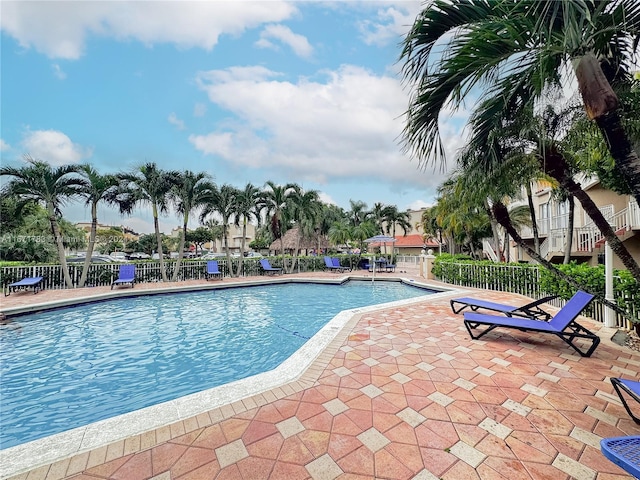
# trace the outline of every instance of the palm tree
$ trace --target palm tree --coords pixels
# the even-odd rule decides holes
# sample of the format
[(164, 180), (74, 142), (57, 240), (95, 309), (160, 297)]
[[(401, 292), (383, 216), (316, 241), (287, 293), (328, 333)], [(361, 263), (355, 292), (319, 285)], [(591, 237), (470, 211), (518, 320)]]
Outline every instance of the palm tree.
[(292, 196), (298, 187), (294, 184), (278, 185), (271, 181), (266, 181), (265, 188), (261, 193), (260, 203), (261, 209), (265, 211), (266, 220), (270, 226), (271, 232), (274, 238), (280, 240), (283, 268), (285, 268), (284, 251), (284, 244), (283, 240), (284, 234), (289, 226), (289, 215), (291, 210)]
[(294, 251), (294, 257), (288, 273), (292, 273), (298, 258), (299, 252), (299, 247), (301, 238), (308, 238), (314, 233), (317, 219), (321, 211), (321, 204), (318, 191), (314, 190), (303, 191), (302, 188), (296, 185), (291, 195), (291, 220), (295, 222), (298, 228), (298, 234), (296, 240), (296, 245)]
[[(482, 108), (497, 108), (496, 116), (508, 111), (515, 117), (560, 83), (562, 69), (569, 64), (574, 66), (579, 89), (587, 115), (596, 121), (607, 142), (611, 154), (636, 199), (640, 201), (640, 161), (625, 132), (618, 113), (619, 101), (610, 84), (630, 83), (629, 71), (640, 39), (640, 4), (635, 0), (522, 0), (518, 2), (474, 0), (436, 0), (420, 13), (405, 40), (402, 55), (404, 80), (414, 89), (403, 134), (406, 148), (422, 160), (430, 158), (434, 162), (444, 158), (444, 149), (440, 140), (438, 118), (445, 107), (460, 108), (469, 93), (478, 91), (475, 87), (484, 87), (484, 95), (501, 100), (493, 103), (482, 103)], [(435, 45), (447, 52), (441, 60), (433, 59)], [(545, 161), (550, 162), (556, 158), (547, 156)]]
[(80, 194), (85, 200), (85, 205), (90, 206), (92, 221), (87, 249), (81, 277), (78, 283), (78, 287), (84, 287), (87, 277), (96, 241), (96, 233), (98, 221), (97, 217), (98, 209), (98, 203), (105, 201), (110, 204), (116, 203), (118, 182), (118, 178), (114, 175), (107, 174), (107, 175), (100, 174), (94, 167), (88, 164), (79, 165), (78, 173), (83, 177), (83, 183), (79, 190)]
[(357, 226), (366, 220), (368, 214), (367, 209), (367, 205), (365, 202), (359, 201), (350, 200), (350, 211), (348, 212), (348, 216), (352, 225)]
[(246, 231), (248, 222), (255, 220), (260, 226), (260, 212), (258, 208), (258, 202), (260, 190), (249, 182), (243, 190), (239, 190), (236, 197), (234, 217), (236, 226), (242, 222), (243, 230), (242, 228), (241, 251), (240, 258), (237, 271), (235, 276), (240, 276), (242, 272), (245, 248)]
[(211, 214), (219, 214), (221, 218), (223, 243), (226, 254), (228, 272), (233, 276), (233, 269), (231, 257), (231, 253), (229, 247), (229, 226), (231, 217), (236, 213), (236, 204), (239, 193), (238, 189), (229, 184), (225, 184), (218, 188), (214, 188), (206, 201), (199, 220), (202, 222)]
[(372, 210), (367, 213), (367, 218), (372, 220), (379, 228), (379, 234), (384, 234), (383, 225), (386, 220), (387, 215), (388, 211), (388, 207), (380, 202), (376, 202), (373, 206)]
[(137, 203), (151, 205), (154, 224), (154, 228), (162, 278), (164, 282), (168, 281), (164, 263), (164, 256), (162, 244), (162, 238), (159, 226), (159, 215), (168, 212), (169, 195), (180, 174), (176, 171), (166, 171), (159, 168), (156, 163), (148, 162), (137, 167), (130, 172), (119, 173), (118, 177), (121, 181), (121, 192), (119, 196), (123, 211), (130, 214)]
[(182, 216), (182, 228), (179, 242), (178, 253), (178, 257), (174, 268), (172, 280), (174, 282), (178, 281), (178, 276), (181, 264), (184, 254), (185, 240), (187, 233), (187, 227), (190, 214), (195, 210), (204, 206), (206, 202), (210, 197), (215, 187), (210, 180), (211, 176), (203, 172), (195, 173), (189, 170), (179, 173), (175, 180), (176, 182), (169, 193), (169, 197), (173, 203), (178, 214)]
[(18, 211), (27, 203), (36, 203), (43, 204), (46, 209), (51, 230), (58, 254), (67, 288), (72, 288), (73, 284), (67, 265), (63, 240), (60, 230), (58, 220), (62, 214), (61, 209), (69, 199), (78, 195), (78, 188), (82, 185), (82, 181), (76, 174), (80, 168), (76, 165), (67, 165), (53, 168), (48, 163), (25, 156), (26, 165), (18, 168), (6, 166), (0, 168), (0, 176), (9, 176), (14, 178), (3, 187), (3, 195), (15, 196), (19, 200)]

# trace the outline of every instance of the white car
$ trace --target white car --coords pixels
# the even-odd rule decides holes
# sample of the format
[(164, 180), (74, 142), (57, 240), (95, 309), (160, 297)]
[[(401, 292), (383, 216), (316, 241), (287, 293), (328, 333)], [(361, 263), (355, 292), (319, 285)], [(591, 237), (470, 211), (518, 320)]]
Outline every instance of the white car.
[(226, 257), (226, 253), (214, 252), (210, 252), (199, 258), (202, 260), (212, 260), (221, 258)]
[(245, 256), (245, 258), (263, 258), (263, 255), (257, 252), (248, 252)]

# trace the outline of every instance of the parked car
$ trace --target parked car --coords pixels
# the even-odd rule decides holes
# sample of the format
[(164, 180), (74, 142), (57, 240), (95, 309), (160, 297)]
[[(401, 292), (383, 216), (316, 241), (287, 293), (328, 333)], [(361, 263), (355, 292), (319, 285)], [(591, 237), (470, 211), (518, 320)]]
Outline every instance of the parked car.
[(135, 260), (150, 259), (151, 257), (150, 255), (143, 252), (134, 252), (126, 255), (127, 259), (131, 260)]
[(226, 253), (214, 252), (209, 252), (201, 257), (201, 260), (212, 260), (221, 258), (226, 257)]
[(125, 252), (118, 251), (114, 251), (109, 254), (109, 256), (118, 260), (119, 261), (126, 261), (127, 259)]
[[(97, 254), (91, 256), (91, 263), (121, 263), (124, 261), (112, 257), (108, 255), (101, 255)], [(78, 263), (84, 263), (86, 257), (82, 256), (83, 257), (79, 257), (68, 257), (66, 260), (68, 264), (71, 263), (77, 264)]]
[(245, 254), (245, 258), (263, 258), (263, 255), (257, 252), (248, 252)]

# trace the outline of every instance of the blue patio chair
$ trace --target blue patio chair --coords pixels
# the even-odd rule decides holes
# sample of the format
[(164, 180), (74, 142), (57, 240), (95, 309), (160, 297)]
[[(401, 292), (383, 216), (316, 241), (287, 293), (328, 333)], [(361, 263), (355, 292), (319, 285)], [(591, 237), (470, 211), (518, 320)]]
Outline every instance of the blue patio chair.
[[(563, 308), (558, 311), (548, 322), (542, 322), (533, 318), (508, 317), (467, 312), (464, 313), (464, 324), (472, 339), (479, 339), (494, 329), (500, 327), (540, 333), (549, 333), (557, 336), (579, 353), (582, 357), (589, 357), (597, 347), (600, 341), (599, 337), (584, 327), (578, 324), (575, 320), (589, 303), (594, 299), (593, 295), (579, 290), (566, 304)], [(575, 342), (578, 338), (592, 343), (588, 351), (583, 351)], [(482, 325), (487, 327), (478, 334), (474, 335), (473, 330)]]
[(602, 452), (605, 457), (617, 465), (636, 478), (640, 478), (640, 436), (624, 436), (602, 439), (600, 443)]
[(114, 286), (124, 284), (130, 284), (132, 288), (134, 288), (135, 278), (135, 265), (131, 264), (121, 265), (120, 268), (118, 278), (112, 282), (111, 286), (111, 290), (113, 290)]
[(208, 280), (212, 278), (218, 278), (223, 281), (223, 276), (219, 269), (218, 263), (216, 260), (212, 260), (207, 262), (207, 270), (206, 272), (207, 276), (207, 280)]
[(335, 257), (332, 257), (331, 259), (333, 266), (343, 272), (349, 270), (349, 267), (343, 266), (341, 264), (339, 258)]
[(8, 292), (4, 295), (6, 296), (10, 295), (11, 292), (15, 292), (19, 290), (26, 290), (32, 287), (35, 295), (39, 290), (42, 290), (41, 284), (44, 277), (38, 276), (36, 277), (27, 277), (17, 282), (12, 283), (8, 285)]
[(636, 424), (640, 424), (640, 418), (634, 415), (631, 410), (626, 399), (623, 395), (623, 392), (638, 403), (640, 403), (640, 381), (637, 381), (619, 378), (610, 378), (611, 382), (625, 409)]
[[(513, 306), (469, 297), (465, 297), (449, 300), (453, 313), (458, 314), (467, 307), (476, 312), (479, 308), (500, 312), (505, 314), (510, 317), (512, 316), (529, 317), (544, 320), (549, 320), (552, 316), (538, 306), (558, 297), (555, 295), (553, 296), (547, 296), (532, 302), (526, 304), (522, 306)], [(461, 304), (460, 308), (456, 308), (455, 304)]]
[(260, 260), (260, 264), (262, 268), (263, 272), (271, 275), (276, 274), (281, 274), (283, 273), (282, 268), (274, 267), (271, 266), (269, 260), (265, 258)]

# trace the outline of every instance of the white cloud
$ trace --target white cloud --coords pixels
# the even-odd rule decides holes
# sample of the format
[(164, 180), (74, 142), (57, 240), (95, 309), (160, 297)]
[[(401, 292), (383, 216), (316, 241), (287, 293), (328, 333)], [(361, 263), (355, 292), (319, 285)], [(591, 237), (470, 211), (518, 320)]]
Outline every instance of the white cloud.
[(68, 164), (77, 163), (92, 156), (92, 149), (73, 143), (69, 137), (60, 131), (50, 130), (42, 130), (32, 131), (28, 130), (22, 141), (22, 146), (27, 154), (36, 159), (42, 160), (57, 166)]
[(328, 204), (337, 205), (337, 202), (328, 194), (324, 192), (320, 191), (318, 194), (320, 199), (323, 203)]
[(53, 72), (55, 77), (61, 80), (62, 80), (66, 79), (67, 75), (66, 74), (57, 63), (52, 65)]
[(398, 2), (394, 5), (378, 11), (376, 20), (366, 20), (359, 23), (358, 27), (365, 43), (369, 45), (379, 45), (379, 46), (397, 43), (402, 40), (413, 24), (419, 11), (421, 10), (421, 3), (418, 1), (404, 1)]
[(168, 117), (168, 122), (173, 125), (179, 130), (183, 130), (186, 128), (185, 125), (184, 121), (178, 118), (176, 114), (173, 111)]
[(202, 117), (206, 114), (207, 110), (207, 106), (203, 103), (197, 103), (194, 105), (193, 116), (196, 117)]
[(0, 26), (4, 32), (16, 39), (22, 48), (33, 48), (51, 58), (77, 59), (83, 55), (87, 39), (91, 35), (115, 38), (119, 40), (136, 40), (148, 45), (159, 43), (172, 43), (182, 48), (200, 48), (211, 50), (217, 43), (220, 35), (225, 34), (237, 35), (248, 29), (257, 27), (265, 23), (279, 22), (291, 17), (296, 11), (295, 5), (289, 2), (276, 0), (265, 2), (237, 2), (119, 1), (87, 2), (69, 1), (33, 2), (3, 1)]
[(420, 199), (418, 199), (408, 204), (407, 209), (412, 210), (418, 210), (432, 206), (432, 204)]
[[(189, 139), (196, 149), (226, 161), (231, 165), (266, 169), (269, 175), (283, 174), (298, 181), (309, 181), (321, 184), (356, 177), (364, 182), (373, 180), (405, 190), (409, 187), (436, 187), (444, 178), (444, 173), (418, 170), (418, 162), (401, 153), (399, 139), (403, 125), (403, 114), (408, 104), (408, 98), (397, 77), (378, 76), (360, 67), (345, 65), (338, 70), (322, 72), (323, 82), (300, 79), (295, 83), (276, 80), (279, 75), (262, 67), (241, 67), (205, 72), (198, 75), (197, 82), (216, 106), (229, 112), (231, 116), (214, 131), (200, 135), (191, 135)], [(446, 136), (443, 140), (451, 155), (462, 144), (461, 131), (452, 124), (442, 129)]]
[(11, 146), (2, 139), (0, 139), (0, 152), (10, 150)]
[(277, 40), (290, 47), (298, 57), (309, 58), (313, 55), (313, 48), (310, 44), (305, 36), (293, 33), (290, 28), (283, 25), (273, 25), (267, 25), (261, 33), (261, 39), (255, 43), (257, 46), (263, 48), (268, 48), (277, 49), (276, 45), (270, 40), (273, 39)]

